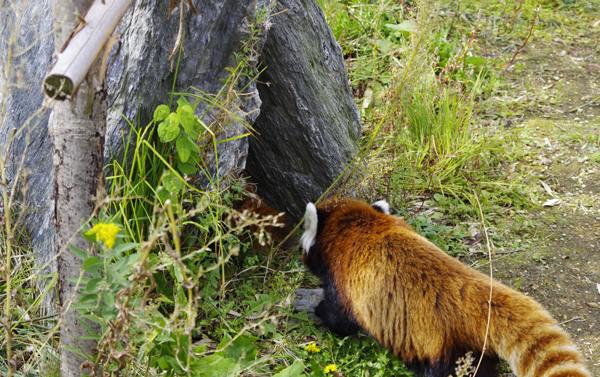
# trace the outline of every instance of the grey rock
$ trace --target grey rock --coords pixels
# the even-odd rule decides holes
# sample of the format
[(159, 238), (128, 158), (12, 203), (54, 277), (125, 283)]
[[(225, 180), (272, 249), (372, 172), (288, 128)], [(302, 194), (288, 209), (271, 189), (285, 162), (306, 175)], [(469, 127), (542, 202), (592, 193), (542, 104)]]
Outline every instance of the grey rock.
[[(248, 39), (249, 18), (254, 18), (256, 12), (269, 6), (272, 0), (244, 0), (235, 5), (228, 4), (225, 0), (206, 0), (193, 2), (200, 14), (196, 15), (187, 8), (185, 12), (183, 50), (181, 58), (172, 65), (169, 57), (176, 40), (179, 22), (179, 8), (175, 8), (171, 17), (167, 19), (168, 3), (161, 0), (136, 1), (121, 22), (122, 48), (108, 74), (109, 108), (106, 141), (105, 161), (112, 156), (122, 161), (124, 154), (122, 138), (130, 133), (129, 119), (139, 127), (149, 123), (158, 104), (168, 104), (173, 100), (172, 111), (176, 108), (177, 94), (171, 99), (171, 93), (207, 94), (216, 95), (223, 87), (222, 80), (229, 76), (228, 67), (236, 67), (238, 63), (234, 53), (242, 53), (242, 43)], [(246, 137), (235, 141), (218, 144), (219, 166), (219, 175), (223, 177), (235, 170), (242, 170), (245, 166), (248, 144)], [(252, 124), (258, 115), (261, 102), (256, 91), (256, 84), (242, 79), (233, 89), (240, 92), (244, 101), (237, 101), (234, 111), (245, 123)], [(219, 141), (243, 134), (245, 129), (240, 122), (233, 122), (230, 128), (221, 130)], [(217, 111), (206, 112), (209, 105), (201, 101), (194, 112), (207, 124), (211, 124)], [(216, 176), (214, 152), (208, 156), (212, 179)], [(198, 180), (197, 185), (203, 187), (208, 186), (208, 179), (203, 177)], [(267, 35), (263, 31), (263, 37), (256, 47), (258, 54)]]
[(296, 290), (294, 300), (292, 305), (295, 310), (300, 311), (307, 310), (308, 313), (314, 313), (316, 306), (322, 301), (324, 296), (323, 289), (306, 289), (302, 288)]
[[(155, 108), (161, 104), (169, 104), (172, 93), (200, 93), (217, 94), (224, 84), (220, 80), (230, 76), (227, 67), (236, 67), (237, 61), (234, 52), (241, 52), (242, 42), (248, 38), (247, 29), (254, 10), (268, 7), (272, 0), (257, 1), (247, 0), (231, 6), (225, 1), (194, 1), (200, 14), (196, 15), (186, 8), (184, 24), (185, 34), (183, 42), (184, 51), (178, 65), (171, 69), (170, 54), (175, 43), (179, 20), (179, 8), (175, 9), (169, 20), (167, 14), (169, 3), (159, 0), (138, 0), (125, 16), (119, 27), (122, 42), (121, 49), (108, 71), (107, 82), (109, 96), (105, 158), (107, 165), (112, 158), (122, 160), (125, 154), (123, 143), (131, 131), (129, 121), (136, 127), (144, 126), (150, 122)], [(43, 263), (55, 256), (54, 210), (52, 195), (53, 165), (47, 127), (49, 111), (43, 111), (23, 128), (27, 118), (41, 108), (43, 99), (41, 88), (43, 79), (51, 63), (54, 51), (53, 24), (51, 4), (49, 0), (29, 1), (23, 4), (24, 13), (19, 23), (19, 36), (17, 51), (31, 45), (30, 50), (12, 61), (13, 73), (9, 79), (12, 85), (23, 78), (19, 86), (10, 88), (8, 92), (5, 117), (1, 119), (0, 144), (5, 150), (12, 128), (22, 129), (13, 143), (7, 159), (9, 177), (14, 179), (22, 152), (28, 147), (24, 167), (27, 174), (27, 209), (29, 214), (26, 220), (33, 247), (39, 252), (38, 262)], [(223, 176), (245, 167), (248, 144), (246, 137), (232, 142), (218, 144), (220, 160), (219, 176)], [(234, 109), (243, 121), (252, 124), (258, 115), (261, 102), (254, 83), (248, 84), (243, 78), (233, 89), (240, 92), (247, 85)], [(13, 13), (1, 14), (9, 20), (0, 24), (0, 62), (6, 61), (10, 36), (16, 21)], [(239, 121), (223, 131), (219, 139), (229, 138), (247, 132)], [(214, 157), (208, 156), (208, 164), (214, 179), (216, 173)], [(203, 115), (208, 105), (201, 103), (196, 110), (196, 115)], [(267, 36), (263, 32), (263, 37), (256, 47), (258, 54)], [(0, 76), (0, 89), (7, 83), (5, 76)], [(204, 122), (210, 124), (212, 114), (206, 114)]]
[[(228, 110), (239, 119), (226, 128), (219, 129), (218, 136), (221, 141), (248, 132), (247, 125), (254, 125), (254, 136), (218, 144), (219, 172), (215, 168), (214, 153), (205, 155), (211, 177), (222, 177), (245, 168), (259, 184), (258, 193), (277, 208), (288, 212), (295, 221), (302, 216), (306, 202), (316, 200), (350, 162), (356, 152), (361, 129), (358, 110), (350, 93), (342, 53), (317, 4), (312, 0), (282, 0), (277, 2), (271, 30), (269, 20), (253, 25), (262, 30), (262, 36), (253, 48), (252, 62), (261, 64), (258, 69), (266, 68), (258, 81), (269, 84), (259, 85), (243, 77), (233, 89), (235, 99)], [(169, 56), (175, 43), (179, 21), (179, 8), (168, 18), (168, 2), (160, 0), (138, 0), (126, 14), (117, 31), (121, 33), (121, 49), (113, 48), (114, 60), (107, 73), (108, 109), (105, 161), (125, 159), (123, 140), (127, 140), (132, 127), (142, 127), (150, 123), (156, 106), (177, 101), (178, 93), (217, 95), (223, 86), (221, 80), (230, 75), (226, 68), (237, 66), (236, 52), (241, 53), (254, 13), (269, 8), (274, 0), (243, 0), (234, 4), (223, 0), (193, 0), (199, 15), (185, 9), (183, 53), (172, 69)], [(0, 23), (0, 67), (4, 73), (8, 49), (7, 41), (17, 21), (19, 29), (19, 48), (30, 48), (10, 62), (14, 68), (10, 77), (0, 77), (0, 89), (8, 82), (14, 84), (7, 93), (0, 91), (0, 103), (6, 98), (6, 114), (0, 121), (0, 148), (7, 162), (7, 172), (14, 183), (21, 154), (27, 150), (24, 166), (27, 178), (27, 226), (40, 263), (52, 260), (55, 254), (54, 207), (52, 196), (53, 165), (47, 127), (49, 111), (42, 111), (28, 122), (28, 118), (42, 107), (41, 83), (54, 54), (53, 22), (50, 0), (23, 0), (24, 17), (18, 22), (11, 13), (0, 13), (7, 22)], [(195, 111), (208, 125), (219, 118), (218, 108), (208, 111), (204, 102)], [(20, 130), (8, 154), (5, 149), (12, 128)], [(196, 184), (206, 187), (209, 180), (198, 179)]]
[(320, 328), (321, 331), (327, 331), (327, 329), (324, 325), (323, 321), (315, 313), (315, 309), (322, 300), (324, 296), (323, 289), (306, 289), (302, 288), (296, 290), (292, 306), (296, 311), (300, 312), (306, 310), (308, 319), (312, 319), (316, 325)]
[(273, 26), (270, 31), (260, 59), (266, 68), (259, 78), (258, 88), (263, 105), (254, 125), (257, 135), (251, 138), (246, 170), (258, 184), (258, 192), (272, 206), (289, 214), (296, 222), (303, 216), (306, 203), (317, 199), (335, 180), (356, 154), (361, 131), (360, 116), (349, 88), (346, 69), (341, 50), (324, 18), (322, 11), (314, 0), (279, 0), (276, 4), (276, 16), (272, 18)]
[[(7, 92), (5, 114), (0, 120), (0, 149), (7, 166), (6, 172), (11, 184), (18, 181), (21, 194), (26, 187), (25, 202), (25, 221), (38, 264), (46, 265), (45, 274), (55, 271), (55, 264), (53, 258), (55, 254), (55, 233), (52, 223), (54, 212), (54, 203), (52, 199), (52, 172), (53, 168), (47, 126), (48, 119), (50, 112), (41, 108), (43, 99), (42, 82), (54, 52), (53, 24), (50, 0), (27, 0), (15, 2), (17, 8), (22, 7), (24, 11), (20, 20), (5, 7), (0, 12), (3, 21), (0, 25), (0, 104), (4, 99), (6, 83), (11, 85)], [(11, 61), (7, 62), (8, 42), (15, 26), (19, 37), (13, 47)], [(6, 150), (12, 129), (16, 130), (16, 136), (7, 155)], [(26, 152), (22, 174), (18, 174), (22, 154)], [(10, 77), (5, 77), (5, 67), (6, 63), (11, 64)], [(19, 201), (23, 200), (23, 195), (19, 195)], [(24, 208), (12, 208), (18, 211)]]

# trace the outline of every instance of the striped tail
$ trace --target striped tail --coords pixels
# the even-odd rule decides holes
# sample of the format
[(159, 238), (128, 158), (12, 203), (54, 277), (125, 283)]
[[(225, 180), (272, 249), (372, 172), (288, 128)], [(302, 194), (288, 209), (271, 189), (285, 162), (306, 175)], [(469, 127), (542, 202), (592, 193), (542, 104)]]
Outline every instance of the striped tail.
[(507, 358), (514, 372), (520, 377), (592, 377), (576, 346), (567, 333), (553, 321), (549, 323), (544, 318), (540, 318), (541, 322), (529, 327), (520, 337), (516, 333), (517, 344), (511, 351)]

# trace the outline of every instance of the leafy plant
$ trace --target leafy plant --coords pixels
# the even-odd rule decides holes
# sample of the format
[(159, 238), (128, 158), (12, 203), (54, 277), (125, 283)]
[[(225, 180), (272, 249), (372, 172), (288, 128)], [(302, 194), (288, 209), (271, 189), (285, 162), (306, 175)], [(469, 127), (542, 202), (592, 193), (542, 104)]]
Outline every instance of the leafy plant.
[(178, 106), (176, 112), (169, 112), (169, 107), (165, 105), (158, 106), (154, 113), (154, 122), (158, 124), (157, 133), (162, 143), (174, 143), (177, 152), (174, 163), (177, 169), (173, 169), (168, 163), (164, 165), (170, 169), (162, 175), (161, 179), (164, 189), (157, 192), (159, 200), (163, 203), (170, 198), (181, 193), (186, 186), (186, 182), (181, 175), (194, 175), (198, 170), (197, 166), (201, 160), (200, 151), (198, 144), (198, 140), (202, 137), (205, 131), (215, 136), (210, 130), (194, 113), (195, 106), (189, 103), (185, 97), (181, 96), (177, 102)]
[(460, 229), (434, 223), (428, 216), (422, 215), (417, 215), (408, 218), (407, 222), (420, 234), (435, 244), (447, 253), (454, 256), (466, 252), (463, 245), (462, 241), (466, 236), (466, 234), (461, 232)]
[[(225, 207), (220, 209), (236, 219), (235, 226), (223, 233), (207, 233), (207, 242), (191, 250), (184, 250), (179, 239), (179, 228), (192, 218), (208, 212), (209, 206), (214, 211), (218, 204), (205, 201), (198, 204), (196, 208), (176, 218), (169, 202), (153, 211), (156, 215), (147, 241), (143, 243), (130, 242), (131, 238), (121, 233), (121, 226), (113, 220), (106, 219), (95, 223), (93, 228), (84, 230), (85, 239), (95, 244), (99, 252), (93, 255), (72, 247), (72, 251), (83, 261), (83, 271), (89, 275), (73, 279), (80, 287), (79, 299), (74, 306), (84, 318), (99, 323), (102, 327), (102, 334), (91, 333), (86, 338), (98, 339), (98, 356), (84, 355), (106, 372), (132, 371), (150, 368), (165, 372), (167, 376), (184, 375), (205, 376), (238, 376), (245, 370), (265, 361), (256, 357), (255, 339), (244, 334), (250, 330), (262, 326), (267, 333), (276, 331), (271, 322), (277, 317), (268, 314), (268, 309), (275, 304), (271, 296), (264, 295), (260, 301), (246, 301), (247, 315), (264, 312), (254, 324), (236, 329), (232, 322), (215, 352), (193, 343), (201, 335), (206, 337), (206, 331), (201, 330), (203, 321), (197, 322), (198, 314), (203, 312), (203, 308), (214, 308), (213, 297), (221, 291), (217, 284), (220, 268), (238, 253), (233, 235), (251, 223), (259, 227), (273, 223), (273, 218), (260, 219), (243, 215)], [(227, 253), (222, 259), (210, 252), (216, 245), (225, 245)], [(149, 297), (155, 290), (160, 296), (149, 302)], [(227, 307), (214, 311), (217, 316), (222, 316)], [(78, 349), (71, 350), (80, 354)]]
[(361, 334), (357, 336), (339, 338), (329, 333), (318, 344), (313, 342), (303, 345), (298, 353), (301, 358), (305, 360), (313, 375), (323, 377), (331, 376), (335, 370), (344, 375), (361, 376), (413, 376), (405, 368), (403, 364), (372, 338)]
[(187, 101), (185, 97), (180, 97), (176, 112), (169, 113), (169, 107), (165, 105), (161, 105), (155, 110), (154, 117), (154, 121), (158, 123), (158, 135), (161, 142), (166, 143), (175, 141), (175, 145), (177, 150), (178, 164), (178, 169), (185, 174), (195, 174), (197, 170), (195, 165), (200, 159), (198, 146), (195, 142), (207, 128), (194, 114), (194, 106)]

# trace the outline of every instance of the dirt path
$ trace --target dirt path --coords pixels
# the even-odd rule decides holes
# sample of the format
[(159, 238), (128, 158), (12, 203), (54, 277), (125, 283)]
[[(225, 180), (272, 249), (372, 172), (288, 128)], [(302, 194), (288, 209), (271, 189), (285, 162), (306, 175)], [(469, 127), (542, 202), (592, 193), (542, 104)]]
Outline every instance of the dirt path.
[[(524, 157), (515, 165), (515, 172), (526, 177), (524, 181), (532, 188), (529, 194), (533, 205), (525, 211), (515, 211), (511, 220), (493, 230), (508, 240), (513, 240), (517, 246), (507, 254), (497, 255), (494, 265), (495, 278), (537, 299), (558, 319), (573, 337), (587, 361), (593, 375), (600, 376), (600, 26), (591, 24), (580, 28), (570, 43), (558, 37), (550, 41), (534, 40), (521, 52), (509, 74), (513, 85), (510, 94), (523, 115), (512, 119), (512, 126), (525, 145)], [(544, 203), (552, 199), (560, 199), (559, 205), (543, 207)]]

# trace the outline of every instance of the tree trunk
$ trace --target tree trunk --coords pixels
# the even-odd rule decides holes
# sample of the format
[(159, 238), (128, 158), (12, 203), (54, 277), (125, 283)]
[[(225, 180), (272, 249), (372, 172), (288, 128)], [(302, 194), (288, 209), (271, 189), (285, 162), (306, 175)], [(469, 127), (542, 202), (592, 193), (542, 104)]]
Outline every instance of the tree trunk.
[[(97, 191), (103, 187), (103, 148), (106, 123), (106, 93), (104, 89), (94, 93), (91, 111), (85, 111), (90, 90), (89, 83), (84, 81), (72, 101), (55, 101), (49, 123), (49, 132), (52, 142), (52, 151), (54, 167), (54, 187), (57, 245), (59, 255), (57, 261), (60, 303), (62, 308), (62, 318), (60, 330), (61, 344), (79, 349), (90, 356), (98, 343), (94, 340), (79, 340), (81, 336), (89, 334), (71, 304), (75, 293), (75, 283), (69, 282), (67, 278), (78, 277), (82, 269), (82, 263), (68, 248), (69, 244), (83, 250), (89, 249), (91, 245), (82, 236), (80, 230), (82, 222), (88, 219), (96, 207), (96, 201), (100, 199)], [(93, 0), (53, 0), (56, 51), (60, 51), (75, 26), (79, 21), (76, 15), (83, 16)], [(86, 359), (64, 348), (61, 351), (61, 377), (79, 376), (83, 373), (90, 373), (91, 369), (80, 370), (81, 365)], [(98, 334), (100, 330), (99, 325), (87, 322)]]

